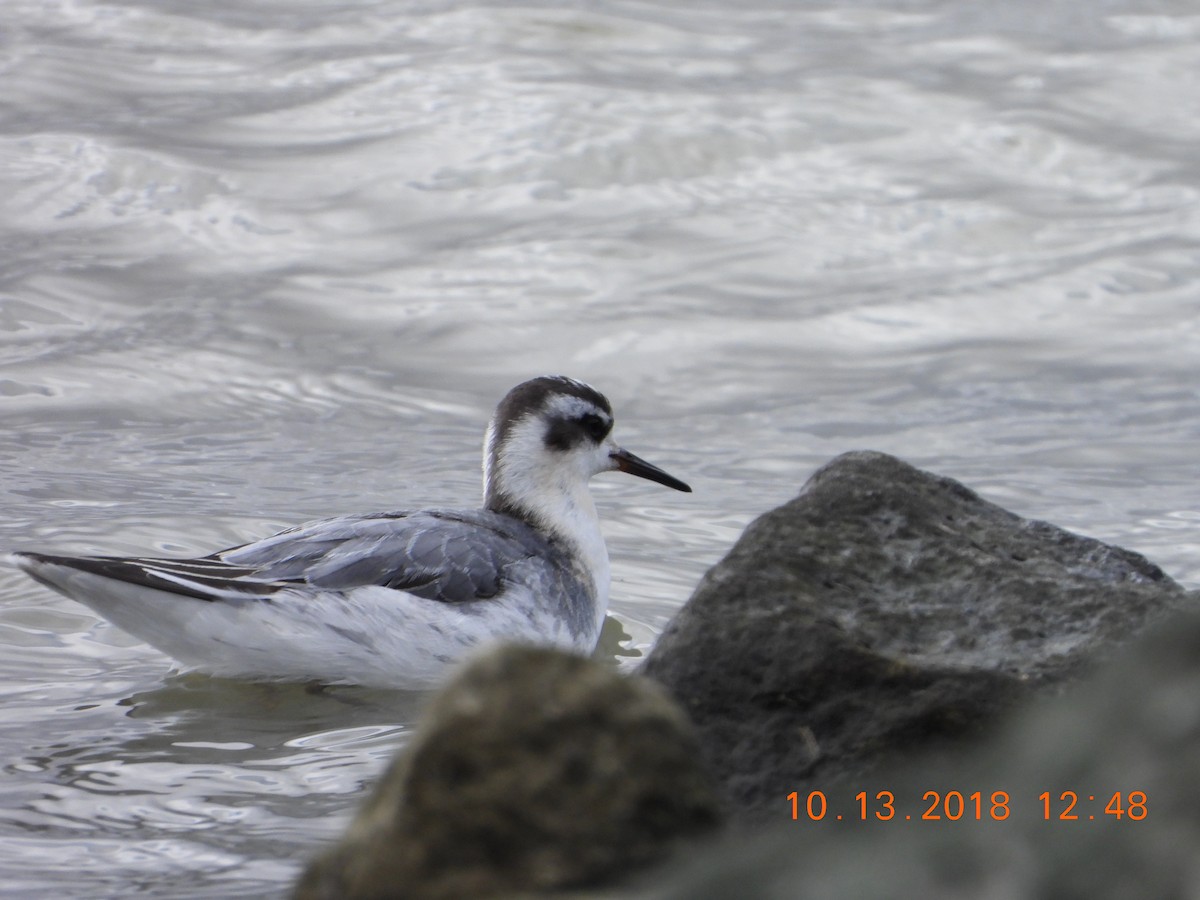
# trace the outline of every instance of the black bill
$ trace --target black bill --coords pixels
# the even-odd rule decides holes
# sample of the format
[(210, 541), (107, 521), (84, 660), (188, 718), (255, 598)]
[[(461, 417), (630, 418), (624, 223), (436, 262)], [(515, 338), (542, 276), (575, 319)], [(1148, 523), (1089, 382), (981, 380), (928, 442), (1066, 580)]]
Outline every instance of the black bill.
[(683, 492), (692, 492), (690, 486), (675, 478), (656, 466), (623, 449), (617, 449), (610, 453), (610, 458), (614, 460), (616, 466), (620, 471), (641, 477)]

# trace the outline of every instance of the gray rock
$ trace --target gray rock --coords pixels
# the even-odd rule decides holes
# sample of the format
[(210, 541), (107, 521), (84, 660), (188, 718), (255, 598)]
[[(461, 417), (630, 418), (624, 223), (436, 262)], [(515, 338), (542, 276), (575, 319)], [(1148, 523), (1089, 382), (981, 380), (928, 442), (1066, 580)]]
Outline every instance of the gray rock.
[(690, 722), (659, 686), (637, 676), (625, 677), (597, 662), (544, 649), (507, 646), (476, 660), (434, 698), (412, 741), (392, 765), (339, 844), (308, 867), (294, 895), (301, 900), (404, 898), (416, 900), (462, 900), (607, 884), (667, 857), (678, 845), (715, 832), (723, 818), (716, 787), (704, 767)]
[[(1056, 697), (1043, 697), (1010, 718), (997, 733), (949, 766), (944, 759), (923, 759), (829, 793), (827, 817), (814, 823), (803, 809), (796, 823), (782, 802), (774, 818), (788, 821), (749, 838), (740, 836), (664, 875), (657, 887), (625, 896), (626, 900), (781, 900), (785, 898), (826, 898), (960, 900), (967, 898), (1129, 898), (1196, 898), (1200, 890), (1200, 651), (1200, 615), (1189, 611), (1154, 629), (1100, 674)], [(926, 792), (937, 791), (942, 802), (951, 790), (984, 795), (980, 819), (971, 803), (960, 820), (923, 821)], [(884, 789), (895, 795), (895, 814), (888, 822), (874, 819), (883, 806), (873, 798)], [(859, 820), (858, 789), (872, 797), (867, 823)], [(1007, 807), (993, 809), (991, 794), (999, 790), (1008, 794)], [(1121, 817), (1105, 811), (1120, 793)]]
[(668, 687), (697, 723), (705, 754), (741, 817), (748, 822), (777, 817), (788, 792), (860, 781), (882, 764), (983, 731), (1028, 690), (1071, 677), (1158, 618), (1187, 603), (1187, 593), (1142, 556), (1015, 515), (985, 501), (956, 481), (926, 473), (884, 454), (864, 452), (840, 456), (815, 474), (796, 499), (753, 522), (727, 557), (707, 574), (688, 603), (667, 628), (641, 670)]

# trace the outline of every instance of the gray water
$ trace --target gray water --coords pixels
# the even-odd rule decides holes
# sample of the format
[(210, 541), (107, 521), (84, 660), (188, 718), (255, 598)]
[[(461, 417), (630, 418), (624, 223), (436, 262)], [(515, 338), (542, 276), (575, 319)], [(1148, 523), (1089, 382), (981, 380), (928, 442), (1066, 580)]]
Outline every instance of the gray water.
[[(1184, 583), (1200, 584), (1200, 394), (1200, 18), (1190, 1), (958, 0), (535, 3), (6, 0), (0, 32), (0, 546), (106, 553), (202, 554), (322, 514), (477, 501), (482, 425), (507, 387), (533, 374), (563, 372), (592, 381), (614, 401), (622, 443), (694, 485), (692, 496), (609, 475), (594, 482), (614, 564), (613, 607), (604, 654), (629, 667), (752, 517), (793, 496), (816, 467), (844, 450), (876, 448), (961, 479), (1004, 506), (1145, 552)], [(0, 570), (0, 893), (28, 898), (279, 896), (306, 856), (330, 841), (414, 723), (420, 696), (342, 688), (324, 692), (172, 675), (169, 660), (17, 574)]]

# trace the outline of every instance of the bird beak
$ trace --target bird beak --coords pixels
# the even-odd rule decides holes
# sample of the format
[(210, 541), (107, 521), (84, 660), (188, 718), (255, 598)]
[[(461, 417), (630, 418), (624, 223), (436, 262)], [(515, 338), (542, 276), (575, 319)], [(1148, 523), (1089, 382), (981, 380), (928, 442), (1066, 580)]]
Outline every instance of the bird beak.
[(691, 492), (691, 488), (685, 483), (675, 478), (656, 466), (621, 448), (616, 448), (610, 452), (610, 458), (620, 471), (647, 479), (682, 492)]

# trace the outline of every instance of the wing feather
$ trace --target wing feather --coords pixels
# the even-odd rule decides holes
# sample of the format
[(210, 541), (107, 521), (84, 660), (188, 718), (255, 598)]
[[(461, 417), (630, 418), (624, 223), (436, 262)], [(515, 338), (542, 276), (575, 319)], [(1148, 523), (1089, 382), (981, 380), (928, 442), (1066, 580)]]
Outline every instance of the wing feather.
[(238, 580), (304, 583), (327, 589), (345, 589), (366, 585), (379, 585), (446, 602), (481, 600), (496, 596), (503, 588), (506, 570), (532, 557), (550, 555), (546, 540), (519, 521), (493, 513), (426, 510), (418, 513), (390, 513), (325, 520), (304, 525), (259, 541), (214, 554), (210, 559), (238, 569)]
[(308, 587), (336, 591), (374, 584), (449, 603), (485, 600), (500, 595), (507, 582), (531, 574), (530, 566), (539, 569), (539, 583), (561, 582), (566, 567), (562, 550), (518, 519), (488, 511), (425, 510), (417, 513), (393, 512), (316, 521), (198, 559), (166, 559), (98, 557), (57, 557), (28, 553), (29, 559), (61, 565), (112, 579), (205, 600), (235, 600), (266, 599), (280, 590)]

